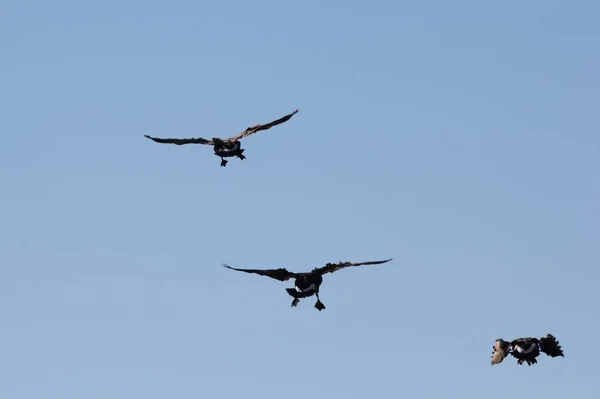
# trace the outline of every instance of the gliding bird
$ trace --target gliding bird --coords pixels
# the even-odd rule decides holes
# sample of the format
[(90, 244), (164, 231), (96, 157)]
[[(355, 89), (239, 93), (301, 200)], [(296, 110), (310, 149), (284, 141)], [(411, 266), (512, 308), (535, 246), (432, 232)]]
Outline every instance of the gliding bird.
[(221, 158), (221, 166), (225, 167), (228, 162), (225, 158), (230, 157), (237, 157), (242, 160), (247, 158), (242, 154), (245, 150), (241, 148), (241, 144), (240, 139), (247, 137), (260, 131), (269, 129), (274, 126), (281, 124), (288, 120), (300, 110), (296, 110), (291, 113), (281, 118), (263, 125), (259, 124), (248, 128), (240, 134), (225, 139), (214, 137), (210, 140), (202, 138), (185, 138), (181, 139), (175, 138), (158, 138), (147, 135), (144, 136), (158, 143), (167, 143), (179, 145), (192, 144), (212, 145), (214, 150), (214, 154)]
[(332, 273), (344, 268), (365, 265), (374, 265), (389, 262), (392, 258), (386, 260), (355, 263), (348, 262), (328, 263), (324, 267), (314, 268), (311, 272), (295, 273), (286, 270), (285, 268), (261, 270), (257, 269), (237, 269), (225, 264), (222, 266), (229, 269), (266, 276), (281, 281), (286, 281), (292, 278), (295, 278), (295, 287), (286, 289), (289, 295), (294, 298), (290, 306), (295, 308), (301, 299), (316, 295), (317, 301), (314, 306), (320, 311), (326, 308), (320, 300), (319, 295), (320, 287), (323, 282), (323, 274)]

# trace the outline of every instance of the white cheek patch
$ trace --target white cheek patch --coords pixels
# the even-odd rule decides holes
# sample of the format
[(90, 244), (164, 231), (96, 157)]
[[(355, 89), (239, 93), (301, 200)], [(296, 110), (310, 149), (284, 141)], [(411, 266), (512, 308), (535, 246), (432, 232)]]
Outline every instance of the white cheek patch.
[(526, 349), (520, 346), (517, 346), (516, 349), (519, 353), (526, 354), (527, 354), (533, 351), (534, 349), (534, 345), (531, 345)]
[(218, 151), (222, 153), (227, 153), (234, 152), (239, 150), (241, 146), (239, 143), (233, 143), (228, 147), (224, 146), (220, 147)]
[(296, 291), (303, 293), (304, 293), (315, 290), (316, 288), (315, 284), (314, 283), (310, 285), (310, 286), (303, 290), (299, 289), (297, 286), (295, 287)]

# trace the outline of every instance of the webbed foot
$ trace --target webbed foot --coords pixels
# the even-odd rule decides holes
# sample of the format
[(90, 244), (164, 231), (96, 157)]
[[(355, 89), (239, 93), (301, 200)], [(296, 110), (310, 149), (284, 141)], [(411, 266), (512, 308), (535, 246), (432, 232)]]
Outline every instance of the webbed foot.
[(221, 162), (220, 166), (221, 164), (221, 167), (225, 167), (228, 162), (227, 160), (222, 158)]
[(318, 309), (319, 311), (323, 311), (321, 310), (326, 309), (325, 305), (319, 300), (315, 303), (314, 307)]
[(297, 305), (300, 301), (298, 298), (294, 298), (294, 299), (291, 304), (291, 307), (296, 307)]
[(243, 152), (246, 150), (240, 148), (237, 152), (236, 156), (241, 160), (247, 159), (246, 158), (243, 154)]

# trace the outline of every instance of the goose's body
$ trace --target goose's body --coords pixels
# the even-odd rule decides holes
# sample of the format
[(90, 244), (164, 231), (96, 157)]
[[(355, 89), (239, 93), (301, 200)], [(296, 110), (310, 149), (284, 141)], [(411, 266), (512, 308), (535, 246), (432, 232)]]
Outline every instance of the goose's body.
[(341, 262), (336, 264), (328, 263), (324, 266), (319, 268), (314, 268), (311, 272), (299, 273), (293, 273), (283, 268), (275, 269), (237, 269), (223, 263), (223, 266), (233, 270), (262, 275), (281, 281), (286, 281), (292, 278), (295, 279), (293, 288), (286, 288), (287, 293), (294, 298), (291, 305), (293, 307), (297, 306), (300, 300), (314, 295), (318, 298), (315, 307), (320, 311), (326, 308), (320, 300), (319, 295), (320, 288), (323, 282), (323, 274), (332, 273), (345, 267), (367, 265), (380, 264), (389, 262), (392, 258), (381, 261), (373, 261), (357, 263), (345, 262)]
[(304, 295), (304, 297), (309, 297), (317, 293), (319, 288), (323, 281), (323, 277), (319, 274), (315, 273), (311, 273), (307, 274), (301, 275), (295, 279), (294, 286), (293, 290), (299, 294), (297, 295)]
[(491, 365), (500, 364), (504, 358), (510, 354), (516, 358), (519, 365), (526, 363), (530, 366), (537, 363), (537, 358), (542, 352), (551, 357), (564, 357), (564, 353), (558, 341), (552, 334), (548, 334), (539, 339), (530, 337), (514, 339), (511, 343), (497, 338), (492, 357)]
[(262, 130), (267, 130), (274, 126), (278, 125), (287, 121), (299, 111), (296, 110), (291, 113), (281, 118), (266, 124), (261, 124), (246, 128), (246, 130), (239, 134), (225, 139), (214, 137), (210, 140), (202, 138), (158, 138), (147, 135), (144, 136), (158, 143), (165, 143), (178, 145), (193, 144), (212, 145), (215, 155), (221, 158), (221, 166), (226, 166), (228, 162), (225, 158), (233, 157), (237, 157), (242, 160), (246, 159), (240, 140)]
[(224, 141), (216, 141), (213, 146), (214, 154), (222, 158), (234, 157), (238, 157), (242, 160), (246, 158), (243, 155), (244, 149), (241, 148), (241, 143), (239, 140), (234, 142)]
[(513, 349), (512, 354), (517, 359), (517, 363), (520, 365), (526, 362), (530, 366), (537, 363), (537, 357), (540, 355), (539, 340), (536, 338), (527, 337), (529, 338), (520, 338), (512, 342), (511, 345)]

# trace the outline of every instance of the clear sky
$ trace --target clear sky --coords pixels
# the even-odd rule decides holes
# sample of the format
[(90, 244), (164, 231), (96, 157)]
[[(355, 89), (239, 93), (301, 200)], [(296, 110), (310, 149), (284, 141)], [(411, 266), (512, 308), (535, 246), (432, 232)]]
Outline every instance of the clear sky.
[[(593, 1), (280, 1), (27, 1), (5, 0), (0, 4), (0, 190), (0, 395), (1, 399), (308, 398), (431, 398), (490, 399), (516, 397), (597, 399), (600, 370), (593, 347), (600, 333), (600, 117), (600, 3)], [(328, 262), (373, 260), (395, 258), (385, 265), (342, 270), (325, 278), (320, 297), (328, 309), (318, 313), (311, 297), (292, 310), (285, 288), (294, 284), (223, 269), (221, 262), (244, 268), (278, 268), (304, 272)], [(301, 111), (287, 123), (245, 139), (246, 161), (233, 160), (223, 169), (210, 147), (157, 144), (143, 137), (228, 137), (252, 125), (277, 119), (298, 107)], [(493, 368), (489, 362), (494, 339), (555, 334), (563, 346), (566, 358), (541, 357), (536, 367), (517, 366), (514, 357)]]

